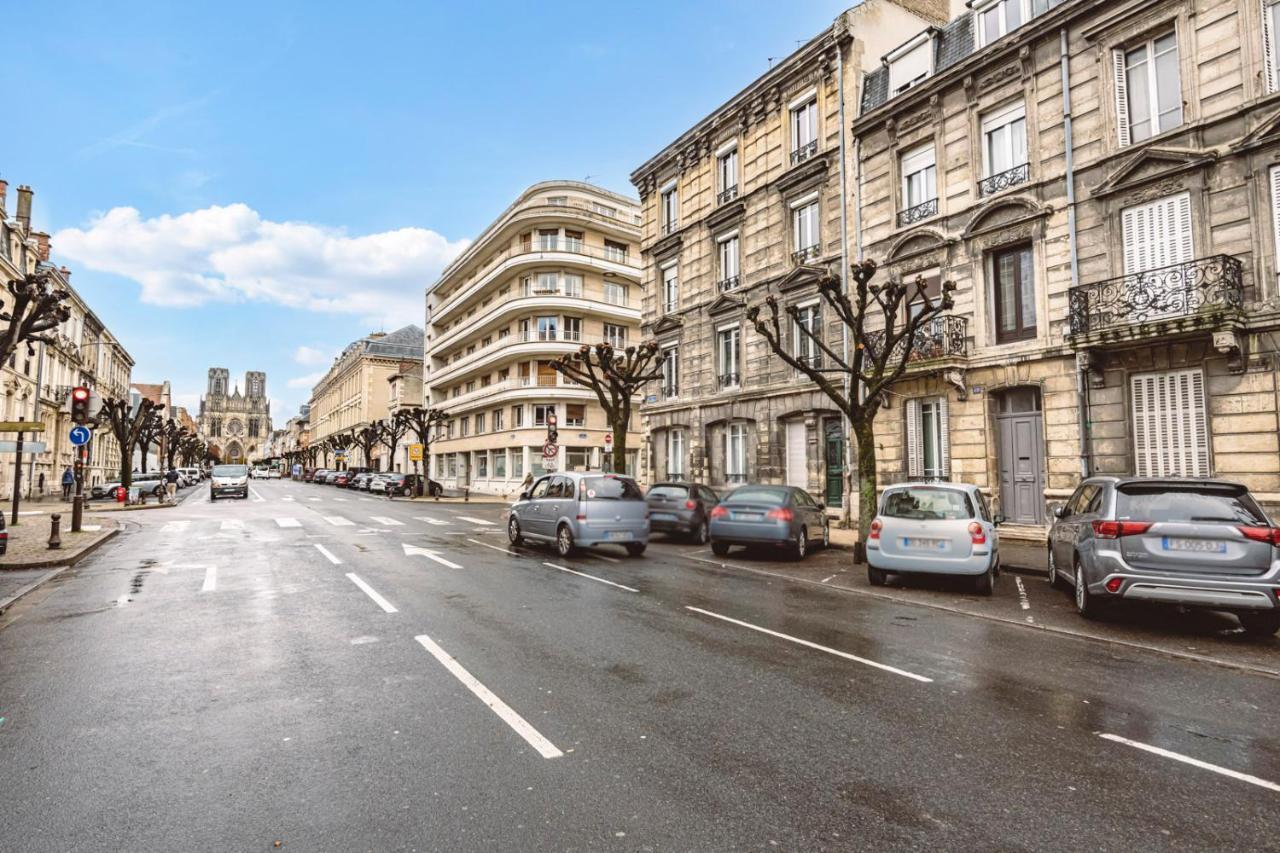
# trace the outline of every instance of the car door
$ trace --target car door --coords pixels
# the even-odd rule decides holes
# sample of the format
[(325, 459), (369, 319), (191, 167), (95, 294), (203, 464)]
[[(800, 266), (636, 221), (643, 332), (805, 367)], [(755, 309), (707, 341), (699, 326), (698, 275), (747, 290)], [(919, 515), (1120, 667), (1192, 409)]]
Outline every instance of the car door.
[[(818, 504), (805, 490), (797, 489), (792, 494), (792, 504), (797, 516), (797, 520), (805, 526), (810, 541), (817, 541), (821, 539), (823, 523), (822, 511), (818, 509)], [(798, 533), (799, 525), (794, 529)]]
[(714, 491), (707, 487), (703, 486), (696, 487), (701, 510), (701, 519), (705, 520), (709, 519), (711, 510), (719, 504), (719, 497)]
[(1060, 570), (1069, 572), (1080, 530), (1085, 508), (1098, 495), (1099, 487), (1096, 483), (1086, 482), (1080, 485), (1065, 506), (1062, 516), (1058, 518), (1051, 530), (1051, 544), (1055, 563)]
[(557, 522), (567, 511), (567, 504), (575, 495), (575, 483), (566, 476), (554, 476), (545, 497), (539, 501), (541, 505), (541, 520), (544, 525), (544, 536), (555, 537)]
[(548, 492), (555, 478), (551, 476), (545, 476), (534, 483), (530, 493), (530, 497), (518, 511), (518, 517), (522, 528), (531, 535), (540, 536), (547, 536), (547, 526), (543, 512)]

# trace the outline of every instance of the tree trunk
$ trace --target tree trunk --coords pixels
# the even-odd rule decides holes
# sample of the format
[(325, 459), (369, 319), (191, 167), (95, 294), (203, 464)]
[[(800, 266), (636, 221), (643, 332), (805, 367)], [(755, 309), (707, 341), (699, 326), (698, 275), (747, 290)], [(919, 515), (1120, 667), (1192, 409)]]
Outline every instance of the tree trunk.
[(857, 442), (857, 470), (859, 513), (859, 538), (855, 550), (855, 562), (862, 563), (866, 560), (865, 545), (869, 532), (870, 523), (876, 515), (877, 497), (877, 463), (874, 436), (874, 419), (868, 418), (862, 422), (855, 422), (853, 426)]
[(140, 451), (141, 462), (140, 463), (140, 470), (143, 474), (147, 473), (147, 455), (148, 443), (144, 441), (139, 441), (137, 446)]
[(627, 426), (623, 423), (614, 423), (612, 432), (613, 440), (612, 458), (613, 472), (618, 473), (626, 473), (626, 457), (627, 449), (626, 444)]

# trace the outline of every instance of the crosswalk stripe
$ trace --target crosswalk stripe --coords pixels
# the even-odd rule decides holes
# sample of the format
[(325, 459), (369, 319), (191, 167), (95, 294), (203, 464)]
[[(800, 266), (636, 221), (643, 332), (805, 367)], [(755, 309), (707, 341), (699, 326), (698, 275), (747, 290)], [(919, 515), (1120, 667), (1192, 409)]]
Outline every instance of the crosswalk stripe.
[(216, 566), (211, 565), (206, 568), (206, 573), (201, 592), (208, 592), (215, 591), (216, 587)]
[(174, 520), (166, 523), (161, 530), (164, 532), (179, 532), (185, 530), (190, 524), (189, 520)]
[(435, 525), (447, 525), (450, 523), (445, 520), (429, 517), (416, 517), (414, 519)]
[(317, 502), (321, 500), (321, 498), (317, 497), (309, 497), (308, 500), (313, 502)]
[(353, 526), (355, 522), (340, 516), (326, 516), (325, 520), (332, 525), (337, 526)]
[(348, 498), (335, 497), (334, 500), (338, 502), (347, 502)]
[(295, 500), (296, 499), (292, 496), (285, 496), (280, 499), (283, 501), (287, 501), (291, 502)]
[(371, 519), (385, 526), (403, 526), (403, 522), (393, 518), (381, 516), (372, 516)]
[(231, 530), (244, 530), (244, 524), (242, 520), (236, 519), (225, 519), (221, 522), (220, 529), (224, 531)]
[(287, 518), (276, 518), (275, 520), (278, 526), (282, 528), (288, 528), (301, 527), (301, 523), (295, 518), (285, 517)]
[(486, 526), (494, 524), (491, 521), (474, 517), (458, 515), (457, 518), (463, 521), (469, 522), (473, 524)]

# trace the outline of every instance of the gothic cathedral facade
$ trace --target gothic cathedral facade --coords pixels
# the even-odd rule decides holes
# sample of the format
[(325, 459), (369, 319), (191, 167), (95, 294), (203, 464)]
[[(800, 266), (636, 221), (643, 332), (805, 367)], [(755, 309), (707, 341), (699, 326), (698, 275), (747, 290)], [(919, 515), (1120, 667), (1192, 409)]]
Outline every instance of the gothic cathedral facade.
[(259, 458), (271, 433), (270, 404), (266, 392), (266, 373), (252, 371), (246, 372), (243, 394), (238, 384), (229, 394), (228, 389), (230, 381), (229, 371), (224, 368), (209, 368), (206, 395), (201, 399), (198, 426), (201, 437), (220, 460), (229, 463), (242, 463)]

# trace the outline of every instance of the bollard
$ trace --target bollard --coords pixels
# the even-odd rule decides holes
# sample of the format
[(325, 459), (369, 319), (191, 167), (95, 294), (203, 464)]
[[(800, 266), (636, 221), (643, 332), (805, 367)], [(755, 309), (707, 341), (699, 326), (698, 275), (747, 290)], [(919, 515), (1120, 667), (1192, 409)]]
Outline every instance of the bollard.
[(469, 502), (469, 488), (465, 489), (464, 490), (464, 502)]
[(60, 528), (61, 514), (56, 513), (51, 515), (51, 529), (48, 544), (48, 549), (58, 549), (61, 545)]

